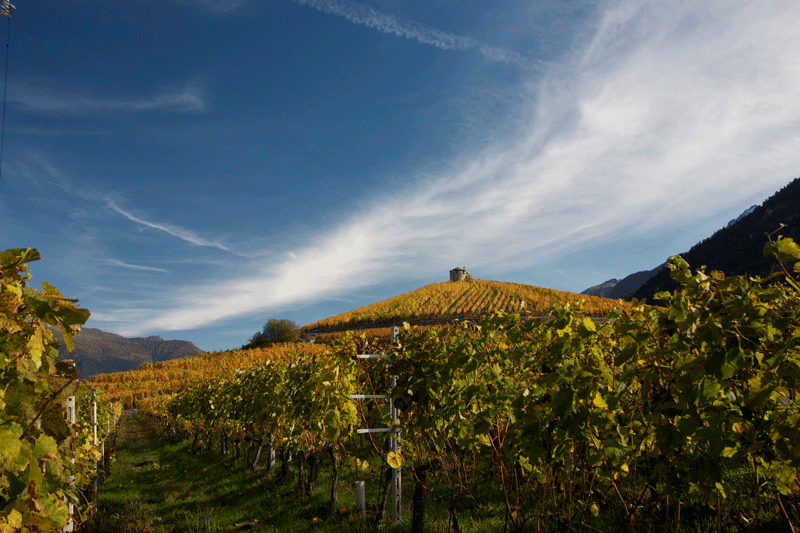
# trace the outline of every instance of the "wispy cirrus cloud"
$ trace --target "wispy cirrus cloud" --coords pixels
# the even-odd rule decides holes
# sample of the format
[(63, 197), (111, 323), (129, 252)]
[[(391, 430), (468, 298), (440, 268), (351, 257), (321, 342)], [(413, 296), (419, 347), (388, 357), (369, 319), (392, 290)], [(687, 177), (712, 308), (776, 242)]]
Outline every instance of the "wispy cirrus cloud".
[(13, 86), (8, 99), (22, 104), (32, 111), (41, 112), (90, 112), (104, 110), (110, 110), (136, 112), (158, 110), (180, 113), (193, 112), (200, 112), (206, 109), (208, 103), (205, 94), (199, 87), (189, 84), (182, 92), (167, 93), (147, 98), (131, 98), (125, 99), (101, 98), (79, 95), (54, 94), (53, 90), (48, 90), (20, 85)]
[(138, 270), (151, 271), (166, 273), (169, 273), (169, 271), (165, 269), (161, 268), (130, 264), (125, 262), (114, 259), (109, 259), (109, 262), (114, 265), (126, 268)]
[[(14, 165), (15, 169), (38, 188), (42, 190), (41, 179), (47, 184), (54, 186), (75, 197), (94, 203), (104, 204), (113, 211), (133, 222), (142, 226), (164, 232), (191, 244), (203, 247), (213, 247), (243, 257), (248, 256), (232, 249), (218, 240), (209, 240), (188, 229), (171, 224), (151, 221), (145, 218), (119, 206), (112, 194), (104, 193), (94, 189), (77, 187), (40, 150), (27, 150), (27, 161), (17, 161)], [(139, 267), (111, 259), (111, 263), (120, 266), (131, 268), (152, 269), (152, 267)], [(155, 269), (159, 271), (169, 272), (163, 269)]]
[(399, 274), (443, 279), (448, 269), (461, 264), (485, 273), (532, 268), (556, 254), (616, 237), (653, 231), (704, 218), (756, 197), (764, 198), (798, 176), (800, 165), (800, 75), (796, 58), (800, 56), (800, 38), (794, 20), (800, 20), (800, 5), (794, 2), (664, 4), (664, 2), (620, 1), (597, 10), (593, 35), (561, 60), (586, 74), (563, 76), (564, 68), (545, 71), (528, 106), (519, 110), (520, 128), (512, 135), (449, 164), (448, 170), (432, 175), (402, 175), (396, 182), (413, 183), (375, 201), (303, 247), (289, 250), (278, 260), (242, 261), (228, 279), (211, 279), (163, 295), (164, 308), (103, 316), (125, 334), (197, 328), (229, 318), (335, 297), (357, 289), (395, 280)]
[[(40, 150), (27, 150), (28, 158), (47, 173), (46, 183), (53, 185), (69, 193), (74, 193), (74, 190), (68, 179), (66, 179), (60, 171), (53, 165), (50, 162)], [(30, 170), (23, 163), (19, 163), (21, 168), (26, 175), (30, 175)]]
[(307, 6), (326, 13), (342, 17), (355, 24), (370, 27), (387, 34), (392, 34), (445, 50), (475, 50), (488, 59), (527, 68), (540, 68), (545, 62), (537, 59), (531, 60), (515, 52), (492, 46), (471, 38), (450, 33), (407, 19), (401, 18), (349, 0), (293, 0), (298, 4)]
[(19, 128), (6, 128), (7, 132), (15, 134), (37, 136), (45, 137), (64, 136), (89, 135), (100, 135), (105, 136), (112, 135), (113, 131), (73, 129), (52, 129), (28, 127), (21, 127)]
[(131, 213), (119, 207), (113, 199), (107, 197), (105, 200), (107, 206), (117, 213), (125, 217), (131, 221), (146, 227), (161, 231), (185, 241), (198, 246), (209, 247), (213, 247), (239, 255), (221, 242), (217, 241), (211, 241), (202, 237), (191, 231), (174, 225), (169, 224), (152, 222)]

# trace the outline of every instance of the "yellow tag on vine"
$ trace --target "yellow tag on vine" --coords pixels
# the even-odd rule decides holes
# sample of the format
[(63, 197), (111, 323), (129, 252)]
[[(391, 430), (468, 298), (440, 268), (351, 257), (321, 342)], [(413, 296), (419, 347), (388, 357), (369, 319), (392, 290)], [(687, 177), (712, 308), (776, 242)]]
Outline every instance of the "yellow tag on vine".
[(402, 455), (393, 451), (389, 451), (387, 457), (387, 462), (392, 469), (398, 469), (402, 467), (404, 461)]

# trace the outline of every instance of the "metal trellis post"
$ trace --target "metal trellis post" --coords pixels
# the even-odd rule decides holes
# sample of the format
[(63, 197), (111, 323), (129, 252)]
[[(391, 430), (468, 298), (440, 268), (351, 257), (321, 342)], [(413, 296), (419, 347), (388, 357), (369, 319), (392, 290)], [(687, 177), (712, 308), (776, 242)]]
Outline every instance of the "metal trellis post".
[[(377, 433), (391, 433), (390, 438), (390, 450), (400, 455), (400, 441), (401, 431), (397, 426), (399, 415), (399, 411), (395, 408), (394, 401), (394, 395), (396, 384), (397, 376), (391, 376), (391, 392), (387, 395), (362, 395), (358, 394), (350, 395), (350, 399), (385, 399), (389, 401), (389, 414), (393, 424), (394, 428), (377, 428), (357, 429), (356, 434)], [(401, 497), (401, 468), (392, 468), (392, 519), (394, 523), (398, 523), (402, 520)], [(384, 354), (358, 354), (357, 359), (383, 359), (390, 357)], [(394, 344), (399, 330), (395, 325), (391, 332), (391, 339)]]
[[(74, 426), (76, 422), (76, 401), (75, 396), (68, 396), (66, 402), (67, 416), (67, 420), (73, 433), (75, 431)], [(67, 523), (62, 529), (62, 532), (67, 533), (72, 532), (75, 530), (73, 518), (74, 510), (74, 504), (68, 501), (68, 509), (69, 515)], [(75, 484), (76, 478), (72, 474), (68, 479), (69, 484)], [(70, 462), (74, 464), (74, 458), (72, 458)]]

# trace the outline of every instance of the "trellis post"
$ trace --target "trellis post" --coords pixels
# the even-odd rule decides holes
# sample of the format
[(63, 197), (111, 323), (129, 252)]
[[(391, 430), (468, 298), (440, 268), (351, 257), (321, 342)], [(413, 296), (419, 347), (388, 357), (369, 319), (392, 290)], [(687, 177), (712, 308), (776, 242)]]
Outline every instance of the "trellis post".
[[(394, 427), (390, 428), (375, 428), (357, 429), (356, 434), (377, 433), (391, 433), (390, 438), (390, 450), (399, 455), (400, 453), (400, 442), (401, 430), (397, 425), (399, 413), (394, 404), (394, 398), (397, 376), (391, 376), (391, 389), (390, 394), (384, 395), (359, 395), (361, 394), (349, 395), (350, 399), (385, 399), (389, 401), (389, 413)], [(392, 491), (392, 519), (394, 523), (399, 523), (402, 519), (401, 496), (401, 468), (392, 468), (392, 477), (391, 481)], [(383, 354), (358, 354), (357, 359), (382, 359), (389, 358), (389, 355)], [(393, 326), (391, 332), (391, 342), (395, 343), (399, 331), (399, 327)]]
[[(390, 418), (394, 427), (390, 439), (390, 448), (395, 454), (400, 455), (401, 451), (400, 444), (401, 430), (397, 427), (399, 414), (394, 404), (394, 395), (396, 386), (397, 376), (391, 376), (391, 392), (389, 400), (389, 406)], [(392, 503), (393, 501), (392, 514), (394, 523), (400, 523), (402, 514), (401, 507), (401, 468), (392, 468)]]
[[(76, 422), (76, 405), (75, 396), (68, 396), (66, 401), (67, 419), (70, 426), (70, 430), (74, 433), (74, 426)], [(66, 533), (70, 533), (75, 530), (73, 517), (74, 509), (74, 504), (70, 502), (67, 502), (69, 515), (67, 523), (62, 529), (62, 532)], [(73, 474), (68, 479), (69, 484), (74, 484), (76, 480)], [(74, 457), (70, 460), (74, 465)]]
[[(95, 387), (92, 387), (91, 392), (90, 424), (92, 428), (92, 446), (98, 446), (97, 431), (97, 407)], [(92, 484), (92, 501), (96, 501), (98, 492), (98, 484), (99, 466), (97, 461), (93, 461), (95, 471), (95, 475)]]

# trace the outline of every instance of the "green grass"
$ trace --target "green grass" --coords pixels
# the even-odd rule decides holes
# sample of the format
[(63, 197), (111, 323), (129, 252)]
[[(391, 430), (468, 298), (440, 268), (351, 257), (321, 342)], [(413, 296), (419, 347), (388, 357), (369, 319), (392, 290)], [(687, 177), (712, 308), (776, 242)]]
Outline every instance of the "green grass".
[[(340, 461), (339, 497), (335, 505), (330, 505), (331, 470), (328, 456), (322, 456), (317, 489), (312, 497), (302, 497), (297, 489), (296, 463), (292, 463), (292, 479), (281, 485), (265, 468), (252, 472), (232, 453), (222, 460), (218, 441), (211, 452), (169, 434), (153, 419), (139, 414), (127, 414), (122, 418), (115, 456), (106, 482), (101, 488), (95, 515), (85, 529), (87, 533), (258, 532), (373, 532), (375, 512), (381, 496), (383, 474), (379, 459), (373, 455), (369, 471), (359, 474), (344, 461)], [(497, 479), (488, 474), (488, 464), (475, 464), (473, 494), (460, 496), (457, 505), (461, 533), (489, 533), (504, 531), (505, 506)], [(790, 530), (775, 508), (774, 499), (763, 495), (760, 525), (748, 528), (738, 517), (740, 511), (755, 508), (752, 496), (743, 490), (728, 502), (722, 531), (773, 533)], [(430, 473), (427, 483), (432, 490), (427, 497), (425, 531), (431, 533), (444, 533), (454, 531), (449, 516), (453, 472)], [(694, 533), (715, 531), (715, 514), (707, 509), (686, 506), (679, 530)], [(404, 469), (403, 486), (403, 522), (392, 525), (389, 510), (380, 529), (389, 533), (410, 532), (413, 475)], [(588, 523), (604, 533), (627, 530), (625, 517), (613, 505), (613, 495), (609, 501), (601, 502), (602, 514)], [(357, 512), (353, 484), (360, 477), (366, 481), (367, 511), (365, 517)], [(659, 517), (663, 510), (655, 508), (642, 513), (641, 518), (654, 532), (666, 527)], [(731, 472), (729, 476), (744, 488), (752, 485), (751, 472)], [(566, 524), (546, 519), (539, 524), (542, 532), (563, 531)], [(562, 501), (547, 504), (542, 512), (563, 514)], [(363, 457), (369, 457), (371, 448), (365, 440), (362, 448), (354, 451)], [(538, 508), (538, 502), (527, 502), (529, 512)], [(259, 464), (267, 464), (264, 450)], [(590, 531), (577, 525), (576, 531)], [(793, 503), (789, 512), (797, 513)], [(528, 523), (536, 531), (533, 521)]]
[[(191, 451), (191, 442), (167, 435), (157, 422), (145, 415), (127, 414), (122, 419), (113, 462), (105, 483), (100, 490), (95, 514), (85, 530), (90, 533), (253, 532), (350, 532), (375, 532), (373, 517), (381, 496), (381, 474), (377, 458), (372, 458), (373, 468), (365, 473), (367, 512), (363, 517), (356, 510), (353, 482), (357, 479), (357, 473), (341, 460), (338, 499), (334, 507), (330, 505), (331, 467), (326, 455), (321, 463), (317, 490), (311, 498), (300, 497), (297, 491), (296, 472), (293, 468), (294, 479), (282, 485), (265, 469), (254, 472), (246, 468), (242, 460), (236, 461), (234, 453), (221, 460), (218, 443), (210, 454), (198, 447)], [(499, 499), (483, 500), (464, 501), (460, 515), (461, 531), (475, 533), (502, 531), (505, 508)], [(426, 516), (426, 531), (435, 532), (453, 531), (448, 519), (449, 492), (442, 489), (429, 495)], [(403, 521), (396, 525), (391, 524), (391, 513), (387, 510), (382, 530), (390, 533), (410, 530), (413, 478), (407, 473), (403, 481)], [(261, 466), (266, 464), (266, 453), (262, 451)]]

